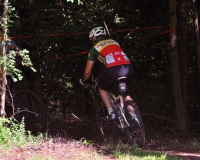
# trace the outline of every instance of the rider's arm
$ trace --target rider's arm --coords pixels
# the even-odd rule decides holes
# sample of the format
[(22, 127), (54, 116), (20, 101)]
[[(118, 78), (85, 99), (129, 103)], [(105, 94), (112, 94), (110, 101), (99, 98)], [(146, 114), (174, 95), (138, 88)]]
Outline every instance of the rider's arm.
[(93, 48), (95, 47), (91, 47), (90, 51), (89, 51), (86, 65), (84, 73), (84, 80), (88, 80), (90, 77), (92, 73), (92, 71), (96, 58), (98, 54), (97, 50), (95, 49)]
[(89, 79), (92, 72), (92, 71), (95, 61), (93, 61), (87, 60), (87, 62), (84, 73), (84, 80), (88, 80)]

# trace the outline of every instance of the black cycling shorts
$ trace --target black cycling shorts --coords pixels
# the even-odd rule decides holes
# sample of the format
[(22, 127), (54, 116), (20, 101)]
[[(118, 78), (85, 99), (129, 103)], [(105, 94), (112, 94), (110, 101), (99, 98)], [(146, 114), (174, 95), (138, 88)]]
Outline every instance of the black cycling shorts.
[(112, 88), (116, 82), (116, 80), (120, 77), (124, 76), (127, 77), (127, 81), (126, 81), (128, 89), (129, 88), (131, 87), (131, 83), (133, 75), (133, 68), (131, 64), (129, 66), (129, 64), (127, 65), (123, 65), (115, 66), (107, 68), (102, 69), (99, 75), (98, 82), (98, 86), (100, 89), (108, 91), (112, 89)]

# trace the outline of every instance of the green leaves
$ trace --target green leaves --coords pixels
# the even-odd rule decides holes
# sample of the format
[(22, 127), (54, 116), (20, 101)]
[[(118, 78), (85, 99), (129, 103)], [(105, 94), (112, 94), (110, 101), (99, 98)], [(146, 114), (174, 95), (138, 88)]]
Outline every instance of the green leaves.
[[(78, 0), (78, 5), (83, 5), (83, 1), (82, 3), (81, 0)], [(67, 2), (70, 2), (74, 3), (74, 0), (67, 0)]]
[(8, 128), (3, 124), (5, 123), (9, 123), (9, 120), (0, 118), (0, 144), (4, 144), (7, 143), (10, 138), (12, 134), (10, 130), (10, 128)]
[(14, 119), (4, 119), (0, 118), (0, 145), (7, 147), (11, 146), (22, 147), (26, 145), (27, 143), (32, 144), (36, 143), (42, 140), (43, 138), (42, 134), (40, 134), (37, 136), (33, 136), (31, 132), (30, 131), (26, 131), (25, 126), (24, 117), (20, 123), (16, 123), (16, 120)]
[(67, 2), (72, 2), (73, 4), (74, 0), (67, 0)]
[[(30, 59), (29, 55), (29, 51), (25, 49), (23, 50), (18, 52), (14, 51), (10, 51), (7, 55), (7, 59), (5, 64), (3, 65), (6, 65), (7, 71), (6, 71), (8, 75), (10, 75), (14, 81), (22, 80), (23, 76), (22, 75), (22, 71), (15, 67), (18, 65), (26, 66), (31, 68), (32, 70), (32, 71), (36, 72), (36, 71), (33, 67), (33, 65)], [(20, 64), (16, 64), (16, 57), (20, 57), (20, 60), (18, 60), (18, 63), (20, 63)]]

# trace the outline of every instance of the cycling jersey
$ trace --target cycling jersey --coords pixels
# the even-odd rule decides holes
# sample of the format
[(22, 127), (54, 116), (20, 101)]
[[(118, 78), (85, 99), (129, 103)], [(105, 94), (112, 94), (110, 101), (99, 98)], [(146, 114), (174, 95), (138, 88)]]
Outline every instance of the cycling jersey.
[(116, 41), (112, 39), (100, 38), (91, 48), (88, 55), (88, 60), (93, 61), (97, 60), (96, 59), (96, 58), (102, 62), (107, 68), (109, 67), (121, 65), (126, 64), (131, 64), (128, 58), (120, 46)]

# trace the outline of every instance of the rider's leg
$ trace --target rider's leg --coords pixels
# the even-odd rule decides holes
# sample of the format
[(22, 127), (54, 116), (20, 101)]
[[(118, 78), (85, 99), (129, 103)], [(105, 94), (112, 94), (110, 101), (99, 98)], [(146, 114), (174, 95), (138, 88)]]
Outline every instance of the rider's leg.
[[(127, 108), (130, 113), (135, 114), (134, 108), (130, 105), (128, 105)], [(126, 95), (124, 98), (124, 103), (128, 100), (129, 100), (133, 101), (132, 97), (130, 95)]]
[(131, 96), (127, 95), (128, 96), (124, 97), (124, 102), (126, 102), (128, 100), (133, 100)]
[(114, 119), (115, 118), (115, 114), (113, 109), (112, 106), (111, 101), (111, 97), (109, 93), (109, 91), (103, 90), (99, 88), (99, 91), (101, 98), (103, 101), (108, 111), (108, 114), (112, 116), (111, 118)]
[(107, 109), (111, 108), (112, 107), (111, 104), (111, 98), (109, 92), (110, 91), (103, 90), (99, 88), (99, 92), (102, 99)]

